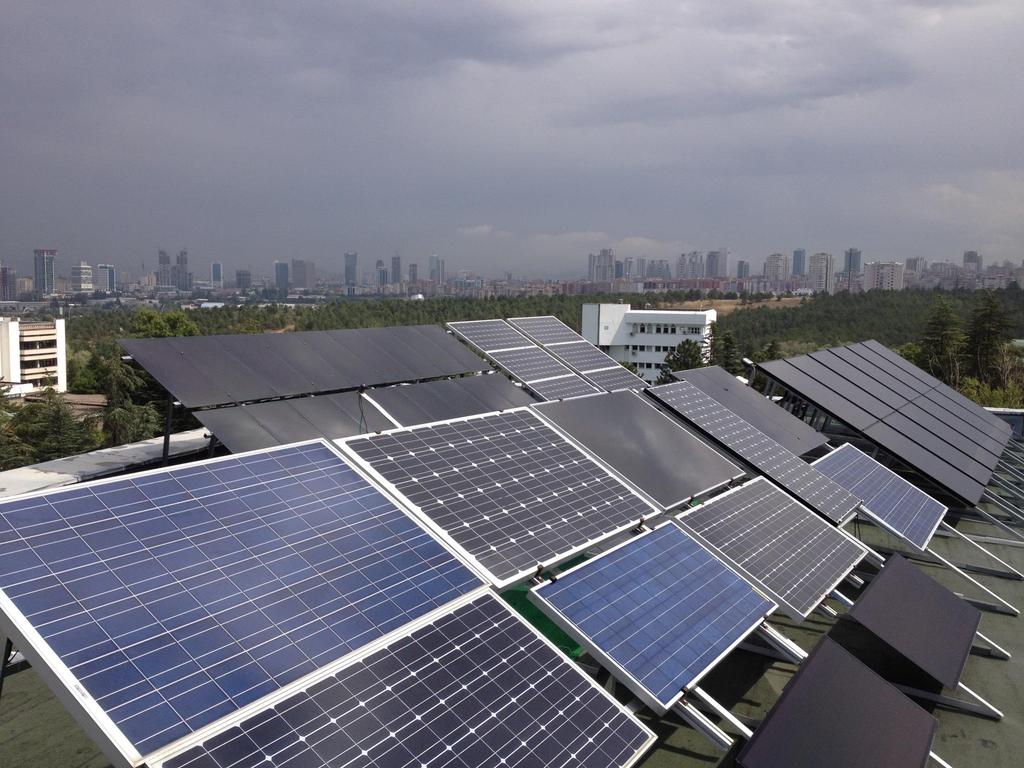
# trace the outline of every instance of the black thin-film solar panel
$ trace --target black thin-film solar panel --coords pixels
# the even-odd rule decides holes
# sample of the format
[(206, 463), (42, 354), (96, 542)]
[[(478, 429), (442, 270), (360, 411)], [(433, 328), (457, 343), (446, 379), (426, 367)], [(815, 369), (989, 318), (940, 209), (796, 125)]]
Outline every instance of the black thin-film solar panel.
[(799, 620), (808, 615), (845, 578), (868, 552), (864, 546), (805, 507), (763, 478), (758, 478), (684, 512), (675, 519), (680, 525), (761, 587), (764, 592), (778, 602), (790, 617)]
[(505, 586), (533, 575), (539, 565), (548, 566), (561, 562), (597, 542), (633, 527), (657, 511), (527, 408), (346, 440), (343, 445), (369, 469), (411, 503), (430, 524), (490, 575), (495, 585)]
[(432, 768), (474, 768), (478, 766), (571, 766), (579, 768), (628, 768), (654, 743), (654, 734), (492, 595), (485, 594), (396, 640), (362, 660), (341, 669), (190, 750), (163, 763), (161, 768), (236, 768), (262, 766), (273, 768), (390, 768), (400, 766), (428, 766)]
[(682, 381), (648, 389), (651, 395), (786, 489), (814, 510), (838, 524), (844, 523), (854, 515), (860, 501), (850, 493), (763, 433), (753, 427), (687, 381)]
[(495, 350), (534, 346), (532, 342), (516, 330), (507, 324), (503, 319), (454, 322), (446, 324), (450, 329), (483, 352), (488, 353)]

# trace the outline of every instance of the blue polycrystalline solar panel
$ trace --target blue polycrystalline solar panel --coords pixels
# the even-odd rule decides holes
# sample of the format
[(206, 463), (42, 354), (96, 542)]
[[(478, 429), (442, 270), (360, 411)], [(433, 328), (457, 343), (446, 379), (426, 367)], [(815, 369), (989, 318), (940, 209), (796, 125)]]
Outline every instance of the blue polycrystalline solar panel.
[(571, 370), (539, 347), (529, 347), (531, 348), (500, 351), (489, 353), (489, 357), (513, 376), (524, 383), (529, 384), (535, 381), (573, 374)]
[(677, 517), (679, 524), (759, 586), (782, 606), (787, 615), (798, 620), (808, 615), (853, 569), (867, 553), (867, 549), (857, 541), (805, 507), (763, 478), (759, 478), (686, 511)]
[(646, 388), (648, 383), (620, 365), (611, 369), (589, 372), (585, 374), (588, 379), (598, 386), (608, 391), (614, 391), (624, 389), (636, 390)]
[(549, 401), (594, 394), (601, 391), (574, 373), (572, 375), (530, 383), (526, 385), (539, 396), (545, 400)]
[(471, 768), (486, 766), (621, 768), (633, 765), (653, 742), (654, 734), (556, 651), (493, 596), (485, 595), (336, 673), (164, 764), (161, 768), (234, 768), (262, 766), (289, 768), (390, 768), (394, 767)]
[(859, 504), (859, 499), (768, 436), (755, 428), (686, 380), (656, 387), (647, 390), (650, 394), (789, 491), (808, 506), (839, 525), (851, 519)]
[(754, 591), (751, 586), (671, 522), (638, 537), (559, 576), (558, 580), (533, 588), (532, 596), (548, 614), (600, 658), (648, 705), (665, 712), (725, 654), (743, 640), (776, 608), (774, 604)]
[(578, 334), (560, 320), (552, 316), (534, 316), (530, 317), (509, 318), (509, 323), (530, 337), (538, 343), (544, 345), (583, 341), (583, 337)]
[(922, 550), (926, 547), (947, 511), (946, 507), (850, 444), (845, 444), (814, 462), (816, 468), (861, 498), (864, 506), (872, 515), (902, 538)]
[(656, 511), (527, 408), (346, 440), (343, 445), (367, 464), (493, 577), (494, 582), (503, 586), (531, 575), (539, 565), (553, 565), (592, 544), (636, 525)]
[(492, 320), (468, 321), (447, 323), (447, 327), (454, 331), (460, 336), (483, 352), (488, 353), (495, 350), (534, 346), (532, 342), (503, 320), (496, 319)]
[(149, 473), (0, 504), (0, 587), (22, 615), (9, 617), (16, 626), (30, 625), (71, 672), (67, 685), (80, 684), (143, 755), (223, 716), (479, 586), (481, 582), (411, 518), (393, 504), (324, 443), (313, 443)]
[(584, 341), (546, 346), (547, 351), (578, 371), (585, 373), (596, 370), (606, 369), (614, 366), (621, 367), (616, 361), (588, 342)]

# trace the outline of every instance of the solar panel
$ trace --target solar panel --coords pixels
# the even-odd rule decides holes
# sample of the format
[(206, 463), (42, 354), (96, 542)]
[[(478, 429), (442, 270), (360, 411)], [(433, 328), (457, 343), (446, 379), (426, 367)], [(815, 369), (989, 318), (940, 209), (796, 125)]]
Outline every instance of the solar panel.
[(639, 390), (647, 387), (648, 383), (620, 365), (611, 369), (587, 372), (586, 377), (597, 386), (607, 391), (613, 391), (623, 389)]
[(682, 697), (683, 689), (695, 685), (717, 662), (760, 625), (776, 606), (756, 592), (743, 580), (676, 526), (668, 522), (560, 575), (558, 580), (535, 587), (530, 596), (560, 625), (650, 707), (663, 714)]
[(550, 566), (581, 551), (591, 544), (637, 525), (642, 518), (650, 516), (654, 509), (526, 408), (503, 413), (349, 439), (342, 444), (406, 499), (472, 561), (478, 563), (500, 587), (532, 575), (539, 565)]
[(688, 382), (682, 381), (648, 389), (650, 394), (789, 491), (814, 510), (838, 524), (846, 522), (856, 511), (859, 500), (837, 484), (763, 433), (753, 427)]
[(74, 697), (142, 756), (218, 719), (479, 586), (481, 582), (409, 516), (393, 504), (324, 443), (313, 443), (150, 472), (20, 499), (0, 505), (0, 581), (9, 621), (19, 632), (18, 645), (36, 664), (43, 658)]
[(788, 390), (819, 407), (856, 430), (864, 430), (878, 422), (876, 416), (858, 406), (819, 382), (785, 360), (778, 360), (759, 364), (757, 367), (781, 383)]
[(454, 322), (447, 323), (448, 328), (485, 353), (489, 353), (496, 350), (534, 346), (532, 342), (502, 319)]
[(240, 768), (254, 765), (288, 768), (435, 766), (449, 768), (475, 768), (479, 766), (574, 766), (580, 768), (623, 768), (634, 765), (655, 740), (654, 734), (492, 595), (484, 595), (356, 662), (337, 670), (290, 697), (162, 764), (162, 768)]
[(585, 341), (546, 346), (547, 351), (573, 368), (584, 373), (595, 370), (605, 369), (615, 366), (621, 367), (616, 361), (590, 343)]
[(963, 431), (955, 429), (933, 415), (932, 411), (940, 411), (926, 401), (922, 401), (920, 406), (914, 403), (908, 403), (898, 412), (946, 444), (955, 448), (968, 460), (989, 472), (998, 464), (1002, 449), (994, 453), (965, 438)]
[(560, 320), (552, 316), (535, 316), (529, 317), (510, 318), (509, 323), (530, 337), (539, 344), (546, 346), (566, 342), (574, 342), (583, 341), (583, 337), (581, 336)]
[(790, 617), (799, 620), (807, 616), (853, 569), (868, 552), (864, 546), (814, 513), (762, 478), (758, 478), (684, 512), (676, 518), (679, 524), (774, 599)]
[(595, 394), (601, 391), (577, 375), (568, 376), (532, 382), (527, 386), (543, 399), (549, 401)]
[(743, 470), (720, 455), (645, 399), (632, 392), (617, 392), (538, 406), (537, 411), (666, 509), (677, 506), (690, 498), (726, 484), (744, 474)]
[(536, 399), (502, 375), (479, 375), (370, 390), (366, 395), (400, 425), (408, 426), (446, 420), (465, 416), (507, 409), (535, 403)]
[(826, 636), (818, 644), (787, 685), (778, 701), (736, 757), (741, 768), (854, 768), (925, 768), (937, 724), (936, 719)]
[(527, 384), (540, 380), (573, 374), (570, 369), (538, 347), (490, 352), (488, 356), (514, 377)]
[(845, 444), (838, 449), (816, 460), (813, 466), (862, 499), (864, 507), (873, 517), (901, 538), (921, 550), (926, 547), (946, 512), (946, 507), (850, 444)]

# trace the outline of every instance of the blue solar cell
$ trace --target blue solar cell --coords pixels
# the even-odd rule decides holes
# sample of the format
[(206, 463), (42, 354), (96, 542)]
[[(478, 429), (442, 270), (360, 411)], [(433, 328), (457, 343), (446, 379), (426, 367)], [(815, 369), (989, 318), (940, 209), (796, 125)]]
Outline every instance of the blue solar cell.
[(945, 506), (850, 444), (845, 445), (813, 462), (817, 469), (862, 499), (866, 509), (905, 540), (922, 550), (926, 547), (947, 510)]
[(559, 576), (558, 580), (533, 588), (534, 599), (570, 632), (628, 674), (624, 682), (649, 705), (667, 710), (675, 703), (684, 688), (691, 686), (725, 653), (747, 636), (777, 606), (754, 591), (748, 584), (671, 522), (636, 538)]
[(0, 588), (142, 755), (148, 753), (292, 681), (481, 585), (469, 570), (326, 445), (314, 443), (214, 461), (0, 504)]

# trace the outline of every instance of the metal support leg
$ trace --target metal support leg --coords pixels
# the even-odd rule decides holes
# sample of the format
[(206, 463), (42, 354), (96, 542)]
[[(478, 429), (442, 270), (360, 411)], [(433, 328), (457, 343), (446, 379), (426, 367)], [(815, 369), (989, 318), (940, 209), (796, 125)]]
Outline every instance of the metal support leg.
[(937, 755), (932, 751), (929, 754), (929, 758), (936, 764), (941, 768), (953, 768), (950, 764), (946, 762)]
[(161, 466), (167, 466), (169, 458), (170, 444), (170, 439), (174, 402), (173, 397), (169, 395), (167, 401), (165, 412), (165, 420), (164, 429), (162, 459)]
[(1011, 654), (979, 631), (976, 632), (976, 636), (989, 646), (985, 651), (987, 656), (1003, 660), (1008, 660), (1011, 658)]
[(715, 700), (698, 686), (692, 689), (691, 693), (712, 710), (716, 714), (731, 724), (738, 730), (740, 734), (749, 739), (754, 734), (751, 730), (731, 713), (730, 711)]
[(976, 586), (993, 598), (1008, 611), (1015, 616), (1019, 615), (1019, 610), (994, 592), (966, 573), (951, 562), (939, 555), (929, 548), (926, 552), (955, 572), (963, 578)]
[(727, 752), (732, 748), (734, 741), (728, 734), (723, 731), (695, 707), (685, 700), (680, 700), (671, 710), (696, 730), (704, 735), (716, 746)]
[(759, 628), (760, 636), (774, 648), (784, 656), (792, 663), (799, 664), (807, 658), (807, 654), (797, 645), (773, 628), (766, 622), (762, 622)]
[(972, 540), (952, 526), (943, 521), (939, 524), (944, 530), (961, 539), (971, 546), (974, 547), (990, 558), (1006, 568), (1010, 576), (1003, 574), (994, 569), (982, 571), (990, 575), (1017, 580), (1024, 580), (1024, 574), (1014, 568), (991, 552)]
[(3, 684), (7, 669), (9, 659), (10, 659), (13, 649), (13, 644), (11, 639), (7, 638), (4, 644), (3, 656), (0, 660), (0, 697), (2, 697)]
[(842, 604), (848, 608), (853, 607), (854, 604), (852, 600), (837, 590), (833, 590), (831, 597)]
[(826, 604), (823, 603), (818, 605), (815, 609), (816, 612), (828, 619), (834, 619), (838, 617), (838, 613)]
[(912, 698), (931, 702), (948, 709), (976, 715), (994, 720), (1000, 720), (1004, 714), (961, 683), (957, 685), (957, 690), (962, 690), (974, 698), (976, 702), (971, 702), (899, 684), (895, 684), (896, 688)]

